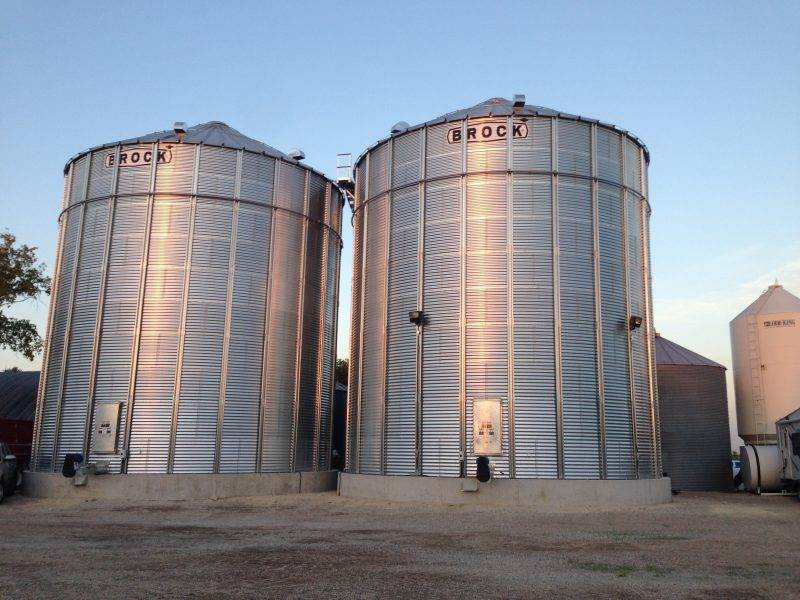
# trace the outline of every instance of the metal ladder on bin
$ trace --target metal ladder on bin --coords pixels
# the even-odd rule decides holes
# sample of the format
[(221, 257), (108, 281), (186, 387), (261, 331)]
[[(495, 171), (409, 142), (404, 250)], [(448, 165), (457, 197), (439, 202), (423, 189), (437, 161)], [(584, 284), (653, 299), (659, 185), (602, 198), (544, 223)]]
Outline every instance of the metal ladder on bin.
[(757, 316), (747, 316), (747, 332), (748, 346), (752, 402), (752, 411), (756, 434), (756, 445), (762, 445), (766, 443), (766, 415), (765, 400), (763, 390), (763, 377), (762, 373), (764, 366), (761, 362)]

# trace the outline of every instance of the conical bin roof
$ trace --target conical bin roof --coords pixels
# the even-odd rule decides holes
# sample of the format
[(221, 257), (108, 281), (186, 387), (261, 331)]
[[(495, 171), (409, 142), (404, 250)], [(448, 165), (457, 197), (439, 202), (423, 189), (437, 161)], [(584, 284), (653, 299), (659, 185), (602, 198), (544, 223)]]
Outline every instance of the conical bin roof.
[(733, 319), (735, 321), (743, 317), (751, 315), (756, 315), (797, 312), (800, 313), (800, 298), (784, 289), (782, 285), (776, 283), (771, 285), (752, 303)]
[(65, 167), (65, 173), (70, 163), (87, 153), (104, 148), (113, 147), (119, 145), (160, 142), (166, 142), (190, 144), (197, 144), (246, 150), (272, 157), (297, 162), (295, 159), (269, 145), (249, 137), (243, 134), (221, 121), (211, 121), (199, 124), (187, 128), (186, 133), (181, 143), (176, 132), (172, 129), (154, 132), (92, 147), (77, 154), (68, 161)]
[(688, 349), (657, 334), (656, 333), (655, 341), (656, 361), (657, 365), (681, 365), (704, 366), (726, 369), (724, 366)]

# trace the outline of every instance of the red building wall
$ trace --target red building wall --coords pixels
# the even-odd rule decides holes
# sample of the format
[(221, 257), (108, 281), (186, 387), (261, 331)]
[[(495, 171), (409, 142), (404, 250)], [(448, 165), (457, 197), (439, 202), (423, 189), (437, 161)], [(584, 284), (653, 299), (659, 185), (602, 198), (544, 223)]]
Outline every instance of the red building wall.
[(33, 422), (31, 421), (0, 419), (0, 440), (9, 444), (12, 452), (16, 455), (18, 462), (23, 468), (27, 468), (29, 464), (31, 453), (31, 448), (33, 433)]

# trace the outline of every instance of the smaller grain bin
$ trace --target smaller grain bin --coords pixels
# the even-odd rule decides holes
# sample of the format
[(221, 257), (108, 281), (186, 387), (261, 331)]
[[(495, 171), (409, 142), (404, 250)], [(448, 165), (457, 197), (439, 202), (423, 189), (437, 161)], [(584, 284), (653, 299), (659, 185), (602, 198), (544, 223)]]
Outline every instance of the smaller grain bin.
[(727, 490), (732, 489), (725, 367), (656, 334), (655, 344), (663, 462), (663, 469), (671, 477), (673, 489), (698, 491)]

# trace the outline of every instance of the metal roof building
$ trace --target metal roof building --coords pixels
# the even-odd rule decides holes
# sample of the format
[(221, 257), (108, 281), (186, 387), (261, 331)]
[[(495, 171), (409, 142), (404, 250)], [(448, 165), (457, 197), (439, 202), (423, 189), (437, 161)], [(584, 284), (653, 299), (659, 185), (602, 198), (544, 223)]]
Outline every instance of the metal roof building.
[(655, 342), (663, 468), (672, 481), (673, 489), (702, 491), (732, 489), (731, 455), (725, 373), (726, 367), (656, 334)]
[(2, 371), (0, 375), (0, 420), (27, 421), (33, 422), (40, 371)]
[(59, 470), (66, 453), (81, 453), (90, 460), (108, 459), (114, 473), (225, 473), (278, 472), (328, 469), (343, 195), (335, 183), (301, 163), (302, 152), (285, 154), (216, 120), (190, 127), (178, 122), (172, 129), (94, 147), (75, 156), (67, 163), (51, 304), (34, 443), (35, 469), (45, 471)]
[(29, 463), (38, 385), (40, 375), (39, 371), (2, 371), (0, 375), (0, 440), (9, 444), (12, 452), (16, 456), (25, 469)]

